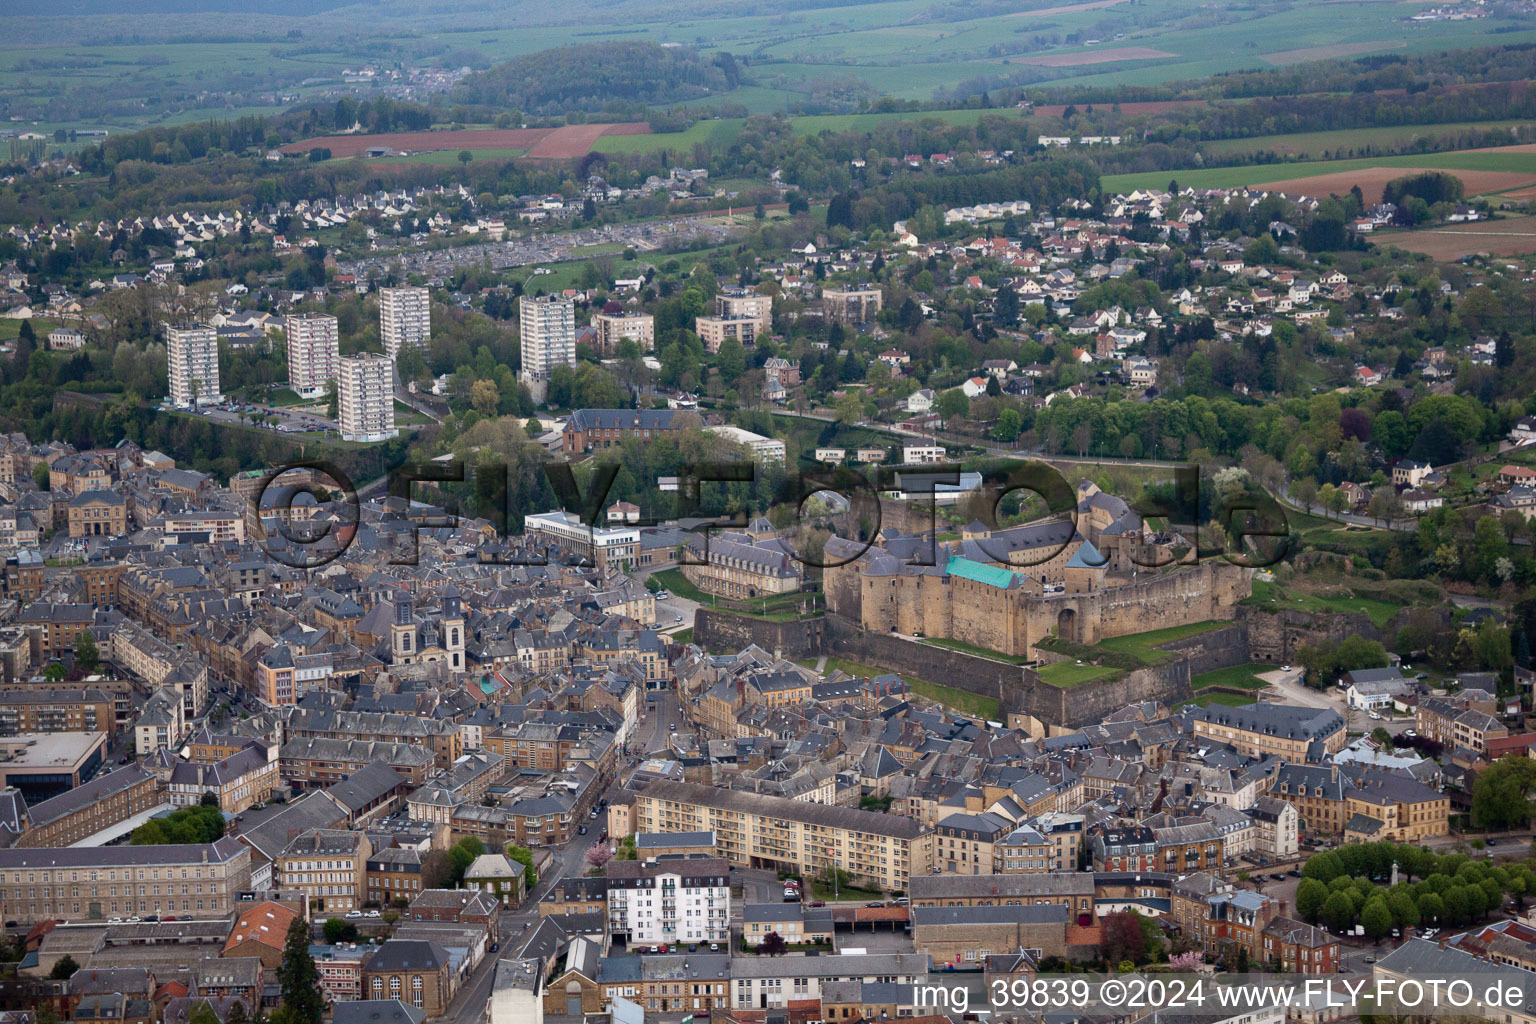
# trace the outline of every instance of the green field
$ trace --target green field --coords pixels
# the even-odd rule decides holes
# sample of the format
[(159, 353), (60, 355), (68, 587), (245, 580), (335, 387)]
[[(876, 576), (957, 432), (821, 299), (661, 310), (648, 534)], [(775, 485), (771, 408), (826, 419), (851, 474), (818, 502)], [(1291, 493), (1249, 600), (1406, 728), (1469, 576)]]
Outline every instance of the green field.
[(1324, 154), (1341, 150), (1360, 150), (1370, 147), (1386, 148), (1411, 146), (1422, 140), (1428, 142), (1456, 136), (1469, 130), (1517, 129), (1522, 138), (1532, 137), (1536, 130), (1536, 121), (1503, 121), (1428, 125), (1411, 125), (1348, 129), (1206, 141), (1200, 145), (1203, 152), (1220, 156), (1247, 155), (1272, 152), (1287, 158), (1322, 158)]
[(1171, 179), (1176, 179), (1181, 187), (1210, 188), (1234, 188), (1378, 167), (1403, 168), (1405, 172), (1416, 169), (1431, 169), (1516, 172), (1536, 176), (1536, 152), (1464, 151), (1432, 154), (1358, 158), (1330, 161), (1307, 161), (1161, 172), (1109, 175), (1102, 177), (1102, 187), (1107, 192), (1126, 192), (1140, 188), (1165, 188)]

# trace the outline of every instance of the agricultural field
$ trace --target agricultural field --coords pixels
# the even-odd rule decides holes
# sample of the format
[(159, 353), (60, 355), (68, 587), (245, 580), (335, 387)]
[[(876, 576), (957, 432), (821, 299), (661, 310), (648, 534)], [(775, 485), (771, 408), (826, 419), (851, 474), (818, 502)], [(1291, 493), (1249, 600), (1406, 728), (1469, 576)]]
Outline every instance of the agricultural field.
[[(901, 0), (786, 10), (730, 7), (684, 12), (655, 0), (626, 5), (623, 26), (612, 27), (611, 10), (580, 0), (553, 15), (546, 7), (512, 6), (492, 21), (449, 3), (426, 9), (397, 0), (370, 5), (324, 4), (300, 18), (215, 10), (217, 0), (187, 2), (173, 20), (104, 10), (82, 36), (80, 19), (56, 17), (38, 0), (25, 0), (5, 17), (14, 46), (0, 58), (0, 92), (39, 125), (125, 129), (236, 113), (279, 111), (342, 86), (342, 70), (381, 61), (406, 67), (454, 66), (454, 60), (477, 68), (555, 46), (586, 42), (642, 41), (730, 51), (747, 65), (747, 79), (739, 88), (689, 103), (697, 109), (732, 103), (754, 113), (825, 104), (828, 93), (847, 94), (844, 82), (882, 94), (927, 101), (964, 83), (1109, 85), (1152, 84), (1240, 69), (1338, 57), (1536, 41), (1536, 27), (1503, 13), (1474, 21), (1422, 24), (1405, 21), (1413, 5), (1302, 0), (1288, 5), (1225, 5), (1216, 17), (1200, 0), (1090, 0), (1072, 5), (1037, 0), (1035, 9), (979, 14), (963, 5)], [(71, 112), (110, 96), (109, 115), (71, 116)]]
[(1360, 184), (1368, 202), (1379, 200), (1381, 186), (1391, 179), (1418, 170), (1447, 170), (1463, 178), (1468, 195), (1510, 191), (1536, 183), (1536, 153), (1525, 145), (1490, 149), (1419, 155), (1373, 157), (1328, 161), (1316, 161), (1104, 176), (1102, 180), (1105, 191), (1127, 191), (1138, 188), (1165, 188), (1173, 178), (1183, 187), (1212, 188), (1259, 187), (1321, 196), (1347, 191), (1352, 184)]
[(1512, 216), (1490, 221), (1441, 226), (1404, 231), (1384, 232), (1373, 239), (1379, 245), (1387, 245), (1426, 255), (1440, 262), (1449, 262), (1478, 252), (1498, 256), (1511, 256), (1536, 252), (1536, 216)]
[(1324, 159), (1326, 154), (1374, 149), (1402, 148), (1421, 143), (1432, 144), (1447, 138), (1453, 139), (1466, 132), (1506, 129), (1516, 132), (1518, 137), (1536, 137), (1536, 121), (1502, 121), (1429, 125), (1388, 126), (1204, 141), (1200, 147), (1205, 154), (1226, 157), (1270, 153), (1289, 159)]

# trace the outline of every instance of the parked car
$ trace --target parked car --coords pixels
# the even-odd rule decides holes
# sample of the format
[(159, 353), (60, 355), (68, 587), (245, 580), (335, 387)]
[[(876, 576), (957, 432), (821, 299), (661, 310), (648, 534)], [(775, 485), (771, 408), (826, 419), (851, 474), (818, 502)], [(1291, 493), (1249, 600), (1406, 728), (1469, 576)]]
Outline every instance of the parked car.
[(345, 915), (346, 918), (351, 919), (361, 918), (363, 915), (361, 911), (357, 910), (347, 911)]
[(865, 908), (882, 908), (886, 905), (882, 902), (870, 902), (865, 904)]

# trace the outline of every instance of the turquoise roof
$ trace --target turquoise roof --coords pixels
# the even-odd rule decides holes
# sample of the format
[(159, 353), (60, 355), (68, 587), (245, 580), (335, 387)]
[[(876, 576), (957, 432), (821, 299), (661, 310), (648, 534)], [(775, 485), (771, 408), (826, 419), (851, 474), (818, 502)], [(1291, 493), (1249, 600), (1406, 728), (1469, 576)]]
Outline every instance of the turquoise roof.
[(1074, 554), (1067, 564), (1067, 568), (1091, 568), (1095, 569), (1102, 568), (1106, 565), (1106, 561), (1092, 543), (1085, 539), (1082, 544)]
[(950, 558), (945, 568), (946, 574), (1004, 589), (1008, 588), (1014, 583), (1015, 573), (1010, 570), (981, 563), (961, 557), (957, 556)]

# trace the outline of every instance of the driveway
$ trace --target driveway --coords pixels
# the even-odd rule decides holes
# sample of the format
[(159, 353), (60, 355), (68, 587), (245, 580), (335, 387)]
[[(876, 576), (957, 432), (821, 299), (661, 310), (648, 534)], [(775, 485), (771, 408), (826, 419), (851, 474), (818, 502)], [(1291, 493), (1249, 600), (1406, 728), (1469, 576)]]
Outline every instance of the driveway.
[(1322, 709), (1331, 709), (1343, 713), (1342, 700), (1329, 693), (1306, 686), (1300, 681), (1304, 670), (1294, 667), (1287, 671), (1280, 669), (1257, 674), (1259, 679), (1269, 684), (1271, 691), (1286, 703)]

